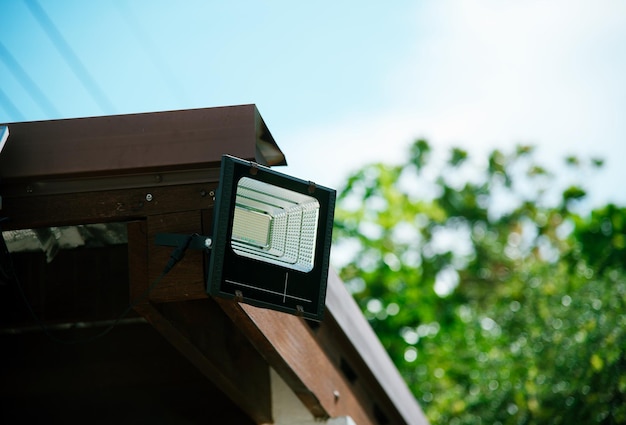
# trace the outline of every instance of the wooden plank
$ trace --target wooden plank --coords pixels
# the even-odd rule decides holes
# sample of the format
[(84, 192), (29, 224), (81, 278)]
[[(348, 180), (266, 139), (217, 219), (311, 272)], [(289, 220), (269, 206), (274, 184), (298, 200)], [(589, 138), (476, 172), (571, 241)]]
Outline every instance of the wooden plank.
[[(0, 176), (3, 180), (31, 178), (38, 176), (118, 174), (152, 169), (201, 167), (209, 163), (219, 162), (223, 153), (272, 165), (284, 165), (284, 156), (276, 144), (254, 104), (237, 106), (71, 119), (16, 123), (8, 123), (10, 135), (0, 157)], [(264, 151), (268, 158), (261, 157)]]
[[(320, 418), (350, 415), (358, 423), (383, 423), (424, 425), (428, 423), (419, 406), (369, 325), (335, 273), (331, 272), (327, 301), (327, 316), (315, 331), (300, 318), (227, 300), (217, 300), (221, 307), (242, 330), (315, 416)], [(335, 401), (334, 391), (339, 391), (340, 399)]]
[[(269, 368), (266, 362), (241, 332), (213, 301), (205, 296), (204, 299), (159, 304), (143, 299), (135, 305), (135, 310), (139, 313), (177, 349), (257, 423), (271, 423), (271, 410)], [(131, 298), (136, 300), (143, 294), (150, 283), (148, 279), (150, 266), (148, 224), (144, 222), (129, 223), (129, 261), (131, 285)], [(195, 214), (183, 214), (179, 221), (173, 219), (168, 222), (189, 223), (194, 221), (188, 217)], [(182, 264), (182, 260), (173, 271)]]
[(221, 307), (267, 360), (315, 417), (321, 419), (342, 416), (351, 416), (358, 425), (377, 424), (367, 412), (368, 408), (354, 394), (349, 383), (320, 347), (306, 322), (298, 317), (227, 300), (216, 299)]
[(410, 423), (405, 420), (395, 404), (384, 391), (371, 370), (371, 366), (365, 362), (362, 355), (355, 348), (331, 314), (327, 314), (323, 321), (313, 328), (316, 340), (332, 362), (343, 374), (350, 383), (352, 391), (359, 400), (366, 400), (367, 412), (381, 424), (403, 424)]
[(3, 197), (2, 215), (10, 219), (2, 225), (5, 230), (96, 223), (142, 219), (148, 216), (180, 211), (199, 210), (211, 207), (214, 202), (210, 194), (216, 190), (217, 185), (214, 181), (178, 186), (157, 186), (142, 188), (37, 196), (13, 197), (15, 198)]
[(141, 314), (180, 352), (257, 423), (272, 423), (271, 400), (271, 385), (269, 375), (269, 368), (266, 362), (211, 299), (166, 303), (158, 308), (151, 304), (140, 308)]
[[(205, 282), (205, 264), (208, 260), (207, 255), (202, 251), (188, 249), (183, 258), (160, 282), (150, 293), (150, 301), (157, 303), (203, 298), (207, 298)], [(152, 216), (148, 217), (147, 222), (148, 277), (150, 283), (159, 279), (164, 267), (168, 262), (174, 247), (166, 246), (159, 246), (154, 243), (157, 233), (170, 233), (191, 235), (195, 233), (202, 234), (203, 230), (202, 223), (202, 214), (200, 210), (190, 211)]]
[[(344, 344), (349, 348), (345, 351), (369, 382), (370, 391), (381, 404), (392, 418), (397, 416), (402, 422), (391, 421), (394, 423), (402, 423), (420, 425), (427, 425), (428, 422), (417, 402), (404, 381), (371, 327), (362, 314), (356, 303), (346, 289), (334, 270), (330, 270), (327, 291), (327, 311), (340, 328), (345, 340)], [(337, 343), (334, 337), (332, 343)]]

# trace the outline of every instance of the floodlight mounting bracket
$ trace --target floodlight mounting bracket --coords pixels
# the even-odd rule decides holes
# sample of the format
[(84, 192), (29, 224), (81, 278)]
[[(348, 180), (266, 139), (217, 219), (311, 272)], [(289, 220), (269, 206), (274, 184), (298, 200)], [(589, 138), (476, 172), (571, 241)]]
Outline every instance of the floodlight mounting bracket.
[(212, 240), (210, 237), (201, 235), (196, 233), (191, 235), (185, 234), (161, 233), (155, 235), (155, 244), (161, 246), (179, 247), (187, 243), (187, 241), (190, 237), (189, 243), (185, 249), (201, 250), (208, 253), (212, 247)]

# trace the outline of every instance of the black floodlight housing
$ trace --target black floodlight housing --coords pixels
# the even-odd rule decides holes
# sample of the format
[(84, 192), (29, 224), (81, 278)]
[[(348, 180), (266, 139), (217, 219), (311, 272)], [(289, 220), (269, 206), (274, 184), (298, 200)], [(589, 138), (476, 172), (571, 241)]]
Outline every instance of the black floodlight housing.
[(321, 320), (324, 311), (336, 191), (285, 175), (255, 163), (224, 155), (221, 164), (219, 187), (216, 194), (210, 264), (207, 279), (207, 294), (228, 298), (258, 306), (294, 314), (310, 319)]

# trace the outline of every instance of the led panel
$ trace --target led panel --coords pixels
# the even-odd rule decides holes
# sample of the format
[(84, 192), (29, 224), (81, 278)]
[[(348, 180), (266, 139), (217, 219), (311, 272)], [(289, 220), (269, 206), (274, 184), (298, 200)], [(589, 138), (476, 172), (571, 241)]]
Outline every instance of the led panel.
[(335, 198), (334, 190), (288, 176), (254, 163), (229, 156), (223, 156), (220, 183), (216, 198), (211, 259), (207, 280), (207, 292), (212, 295), (233, 298), (252, 304), (288, 312), (314, 319), (321, 319), (324, 308)]
[(290, 269), (308, 272), (313, 269), (315, 254), (315, 247), (320, 205), (318, 201), (313, 197), (275, 186), (243, 176), (237, 184), (231, 245), (236, 254), (283, 266)]

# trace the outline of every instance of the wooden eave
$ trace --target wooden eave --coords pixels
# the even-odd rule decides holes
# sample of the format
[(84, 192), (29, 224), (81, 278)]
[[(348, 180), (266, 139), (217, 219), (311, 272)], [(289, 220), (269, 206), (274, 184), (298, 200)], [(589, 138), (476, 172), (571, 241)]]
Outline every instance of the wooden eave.
[(237, 106), (84, 118), (0, 124), (9, 126), (10, 137), (0, 158), (0, 177), (7, 180), (18, 179), (34, 179), (51, 176), (99, 176), (129, 174), (154, 170), (204, 168), (218, 162), (225, 151), (244, 159), (254, 160), (264, 165), (287, 165), (284, 157), (254, 104)]
[(171, 250), (154, 244), (155, 235), (162, 232), (211, 234), (214, 195), (218, 182), (220, 157), (225, 153), (269, 165), (285, 164), (285, 160), (254, 105), (232, 107), (9, 124), (10, 137), (0, 156), (0, 194), (2, 201), (0, 215), (10, 218), (3, 226), (4, 230), (109, 222), (128, 222), (129, 299), (137, 301), (134, 309), (143, 317), (257, 423), (272, 422), (269, 399), (258, 394), (268, 393), (270, 366), (278, 373), (316, 418), (351, 416), (357, 424), (426, 424), (425, 417), (369, 325), (335, 273), (330, 273), (327, 296), (327, 313), (322, 323), (312, 323), (298, 317), (207, 296), (205, 290), (206, 257), (200, 252), (191, 252), (143, 299), (147, 289), (158, 278)]

